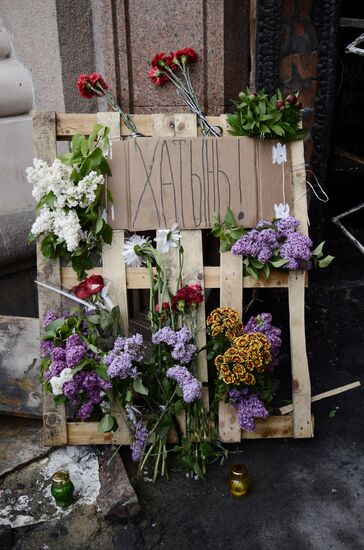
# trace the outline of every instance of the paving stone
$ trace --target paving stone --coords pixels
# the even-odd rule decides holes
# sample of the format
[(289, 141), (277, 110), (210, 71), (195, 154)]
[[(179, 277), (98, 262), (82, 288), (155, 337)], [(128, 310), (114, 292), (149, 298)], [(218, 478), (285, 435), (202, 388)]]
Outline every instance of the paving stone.
[(10, 526), (3, 526), (1, 527), (0, 528), (0, 550), (11, 550), (11, 549), (13, 545), (13, 532)]
[(130, 482), (120, 455), (114, 448), (107, 447), (101, 453), (99, 458), (100, 470), (99, 474), (100, 476), (101, 489), (97, 499), (97, 503), (101, 516), (107, 518), (114, 518), (125, 519), (132, 516), (136, 516), (140, 511), (140, 507), (138, 498)]
[(43, 429), (41, 421), (11, 417), (2, 417), (0, 424), (0, 476), (13, 470), (36, 459), (44, 456), (49, 452), (49, 448), (45, 448), (43, 444)]
[(144, 546), (140, 532), (137, 526), (133, 522), (129, 522), (128, 524), (121, 527), (115, 534), (113, 538), (113, 546), (114, 550), (144, 550)]

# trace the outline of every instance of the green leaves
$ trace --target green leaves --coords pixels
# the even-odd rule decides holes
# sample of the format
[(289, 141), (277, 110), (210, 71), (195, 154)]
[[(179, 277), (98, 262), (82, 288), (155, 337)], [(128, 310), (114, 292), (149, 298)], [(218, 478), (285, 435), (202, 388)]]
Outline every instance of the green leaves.
[(324, 268), (330, 265), (334, 259), (334, 257), (330, 255), (328, 255), (324, 257), (323, 249), (325, 242), (326, 241), (323, 241), (314, 249), (313, 254), (313, 261), (314, 267), (323, 268)]
[(140, 394), (143, 395), (147, 395), (149, 394), (149, 390), (143, 384), (141, 379), (139, 378), (138, 378), (133, 381), (133, 388), (135, 392)]
[(114, 429), (114, 425), (115, 427), (117, 426), (116, 419), (108, 413), (101, 418), (97, 428), (97, 433), (105, 433), (110, 431)]
[(307, 131), (299, 127), (301, 119), (301, 108), (297, 101), (293, 104), (282, 98), (282, 92), (278, 89), (276, 93), (270, 99), (263, 89), (254, 94), (248, 89), (244, 92), (240, 92), (239, 97), (240, 101), (233, 102), (235, 106), (235, 113), (228, 115), (227, 120), (229, 127), (229, 134), (236, 136), (256, 136), (270, 138), (278, 138), (288, 140), (294, 140), (303, 139)]
[(218, 215), (215, 212), (212, 219), (213, 223), (212, 227), (211, 234), (220, 239), (220, 252), (225, 252), (230, 250), (233, 245), (246, 231), (243, 227), (238, 226), (231, 209), (228, 207), (225, 215), (223, 223), (220, 223)]

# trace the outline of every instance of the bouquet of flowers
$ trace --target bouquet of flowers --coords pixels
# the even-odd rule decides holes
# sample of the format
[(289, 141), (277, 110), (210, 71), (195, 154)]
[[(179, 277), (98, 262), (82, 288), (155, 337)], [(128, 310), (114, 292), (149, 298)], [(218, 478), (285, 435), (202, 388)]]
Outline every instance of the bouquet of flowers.
[(129, 130), (132, 137), (143, 136), (137, 130), (133, 121), (129, 114), (125, 113), (118, 103), (116, 99), (109, 89), (109, 85), (100, 73), (95, 72), (87, 74), (84, 73), (79, 75), (77, 82), (77, 86), (80, 96), (85, 99), (89, 99), (93, 97), (105, 97), (109, 106), (115, 111), (119, 113), (124, 123)]
[[(34, 159), (34, 167), (27, 168), (27, 179), (33, 186), (32, 194), (36, 200), (38, 215), (31, 229), (30, 241), (42, 236), (41, 251), (44, 256), (53, 259), (62, 255), (71, 263), (79, 279), (85, 276), (87, 270), (92, 266), (90, 256), (101, 248), (101, 241), (111, 244), (112, 234), (111, 228), (104, 219), (105, 187), (104, 175), (111, 175), (104, 153), (108, 148), (108, 140), (109, 128), (97, 124), (88, 138), (77, 134), (73, 136), (70, 152), (63, 155), (50, 166), (41, 159)], [(111, 194), (107, 192), (109, 201), (113, 200)]]
[[(137, 359), (137, 367), (142, 383), (134, 386), (135, 395), (130, 395), (125, 407), (133, 430), (132, 458), (139, 463), (139, 472), (143, 473), (149, 466), (154, 481), (159, 474), (165, 475), (168, 452), (167, 445), (169, 434), (174, 431), (178, 442), (172, 450), (177, 454), (180, 464), (187, 470), (189, 475), (201, 478), (205, 474), (207, 462), (213, 459), (224, 460), (226, 453), (218, 441), (216, 430), (212, 428), (210, 415), (202, 403), (203, 387), (197, 376), (197, 356), (199, 351), (195, 345), (198, 306), (204, 300), (201, 285), (183, 285), (182, 269), (184, 252), (180, 242), (180, 235), (175, 223), (171, 230), (159, 231), (156, 239), (157, 250), (150, 240), (139, 235), (132, 235), (125, 243), (123, 255), (128, 266), (147, 265), (150, 277), (150, 288), (149, 317), (152, 335), (151, 348)], [(121, 341), (121, 350), (111, 351), (119, 357), (115, 373), (127, 373), (129, 377), (137, 374), (130, 362), (130, 345), (128, 339)], [(172, 249), (176, 249), (179, 260), (179, 272), (176, 276), (177, 290), (171, 291), (164, 256)], [(114, 371), (111, 362), (108, 373), (113, 377)]]
[(254, 418), (266, 418), (269, 414), (269, 408), (273, 398), (273, 385), (272, 372), (277, 363), (281, 344), (281, 330), (271, 324), (272, 316), (268, 313), (262, 313), (255, 317), (251, 317), (244, 327), (236, 311), (228, 307), (221, 307), (214, 310), (208, 317), (206, 323), (210, 339), (208, 346), (209, 351), (208, 358), (214, 363), (217, 373), (214, 402), (215, 410), (219, 401), (224, 397), (236, 408), (239, 422), (242, 429), (248, 431), (254, 431), (255, 426)]
[(235, 109), (235, 113), (228, 115), (227, 120), (230, 127), (229, 134), (236, 136), (248, 136), (252, 137), (257, 136), (261, 138), (275, 138), (289, 140), (297, 140), (305, 138), (307, 130), (300, 128), (301, 112), (304, 106), (297, 100), (297, 94), (289, 94), (284, 97), (280, 89), (270, 98), (264, 89), (254, 92), (247, 88), (247, 90), (239, 94), (239, 101), (234, 101)]
[(178, 95), (189, 108), (197, 116), (202, 135), (206, 136), (209, 135), (217, 137), (221, 136), (222, 132), (221, 128), (213, 126), (207, 121), (201, 109), (197, 95), (193, 87), (189, 69), (190, 64), (198, 62), (198, 56), (196, 52), (193, 48), (188, 47), (172, 51), (168, 54), (161, 52), (156, 54), (152, 59), (150, 68), (148, 71), (148, 75), (153, 83), (157, 86), (161, 86), (170, 81), (176, 88)]

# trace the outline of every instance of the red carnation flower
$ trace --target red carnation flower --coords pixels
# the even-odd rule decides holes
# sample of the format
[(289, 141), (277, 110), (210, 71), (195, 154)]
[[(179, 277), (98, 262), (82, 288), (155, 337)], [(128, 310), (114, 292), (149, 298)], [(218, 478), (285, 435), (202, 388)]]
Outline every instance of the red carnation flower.
[[(165, 310), (170, 310), (170, 303), (168, 301), (164, 301), (162, 304), (162, 311)], [(155, 306), (155, 310), (158, 314), (159, 312), (159, 304), (156, 304)]]
[(184, 48), (174, 51), (172, 51), (170, 55), (173, 61), (178, 60), (176, 61), (180, 61), (183, 63), (192, 63), (197, 62), (198, 58), (198, 54), (197, 53), (193, 48), (187, 47), (188, 48)]
[(83, 281), (72, 289), (74, 293), (78, 298), (83, 299), (87, 299), (93, 295), (98, 294), (103, 289), (104, 285), (105, 287), (103, 277), (100, 275), (92, 275)]
[(163, 52), (160, 52), (155, 55), (151, 62), (151, 66), (152, 68), (163, 69), (166, 65), (170, 67), (169, 68), (173, 70), (175, 67), (171, 55), (168, 55)]
[(100, 73), (96, 73), (85, 74), (81, 74), (78, 79), (77, 83), (77, 87), (79, 91), (80, 96), (87, 99), (91, 98), (95, 96), (104, 95), (105, 91), (108, 89), (108, 85)]
[(202, 288), (200, 284), (196, 284), (183, 287), (172, 297), (172, 309), (178, 309), (183, 310), (185, 306), (195, 307), (203, 301), (203, 297)]
[(154, 84), (158, 86), (162, 85), (169, 80), (167, 76), (160, 69), (156, 67), (153, 67), (148, 70), (148, 75), (151, 79)]

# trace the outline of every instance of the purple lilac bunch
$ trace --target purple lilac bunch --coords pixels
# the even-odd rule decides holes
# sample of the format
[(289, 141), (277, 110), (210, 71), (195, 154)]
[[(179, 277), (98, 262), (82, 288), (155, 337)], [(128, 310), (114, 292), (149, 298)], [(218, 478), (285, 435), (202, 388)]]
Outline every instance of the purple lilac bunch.
[(234, 389), (229, 391), (229, 395), (230, 401), (234, 408), (236, 408), (240, 427), (246, 431), (255, 431), (255, 425), (254, 418), (265, 418), (269, 416), (269, 414), (263, 403), (259, 398), (257, 394), (253, 394), (249, 395), (249, 388), (245, 388), (241, 390)]
[(79, 364), (86, 355), (88, 347), (75, 332), (68, 337), (63, 345), (55, 347), (53, 341), (47, 340), (43, 341), (41, 347), (43, 355), (50, 355), (51, 363), (49, 367), (44, 374), (45, 379), (49, 380), (55, 376), (59, 376), (62, 371), (66, 368), (73, 368)]
[(198, 380), (190, 373), (186, 367), (178, 365), (173, 366), (166, 371), (166, 376), (175, 380), (182, 390), (183, 398), (186, 403), (191, 403), (196, 400), (200, 399), (202, 394), (202, 383)]
[(66, 382), (63, 386), (63, 393), (78, 410), (77, 413), (80, 419), (85, 420), (91, 416), (95, 407), (99, 405), (103, 400), (105, 392), (112, 389), (112, 384), (110, 380), (105, 380), (92, 371), (87, 371), (83, 370), (76, 373), (73, 377), (71, 381)]
[(184, 327), (176, 331), (167, 326), (157, 331), (152, 337), (152, 344), (158, 345), (163, 343), (172, 348), (171, 353), (172, 358), (182, 364), (185, 365), (190, 363), (197, 349), (195, 345), (191, 343), (192, 337), (191, 331)]
[[(313, 244), (310, 238), (298, 232), (300, 221), (291, 216), (270, 221), (263, 219), (258, 222), (255, 228), (250, 230), (236, 241), (231, 250), (234, 255), (241, 255), (245, 257), (245, 267), (248, 267), (248, 274), (256, 273), (267, 264), (269, 268), (266, 276), (268, 276), (270, 268), (277, 267), (293, 270), (302, 269), (307, 270), (312, 268), (312, 248)], [(262, 265), (256, 264), (257, 259)], [(256, 261), (252, 264), (250, 260)]]
[(279, 354), (282, 342), (281, 337), (281, 329), (272, 325), (272, 314), (264, 312), (256, 316), (252, 316), (244, 327), (244, 333), (258, 332), (264, 334), (267, 338), (271, 346), (271, 352), (272, 360), (271, 369), (275, 368), (278, 362)]
[(142, 335), (138, 333), (130, 337), (118, 337), (115, 341), (113, 349), (104, 357), (104, 362), (108, 367), (108, 375), (112, 378), (118, 377), (122, 379), (130, 378), (135, 379), (138, 377), (138, 367), (134, 364), (143, 360), (144, 354), (144, 345)]
[(136, 424), (133, 441), (130, 446), (131, 451), (132, 455), (132, 460), (135, 462), (140, 462), (148, 437), (149, 433), (145, 425), (140, 421)]

